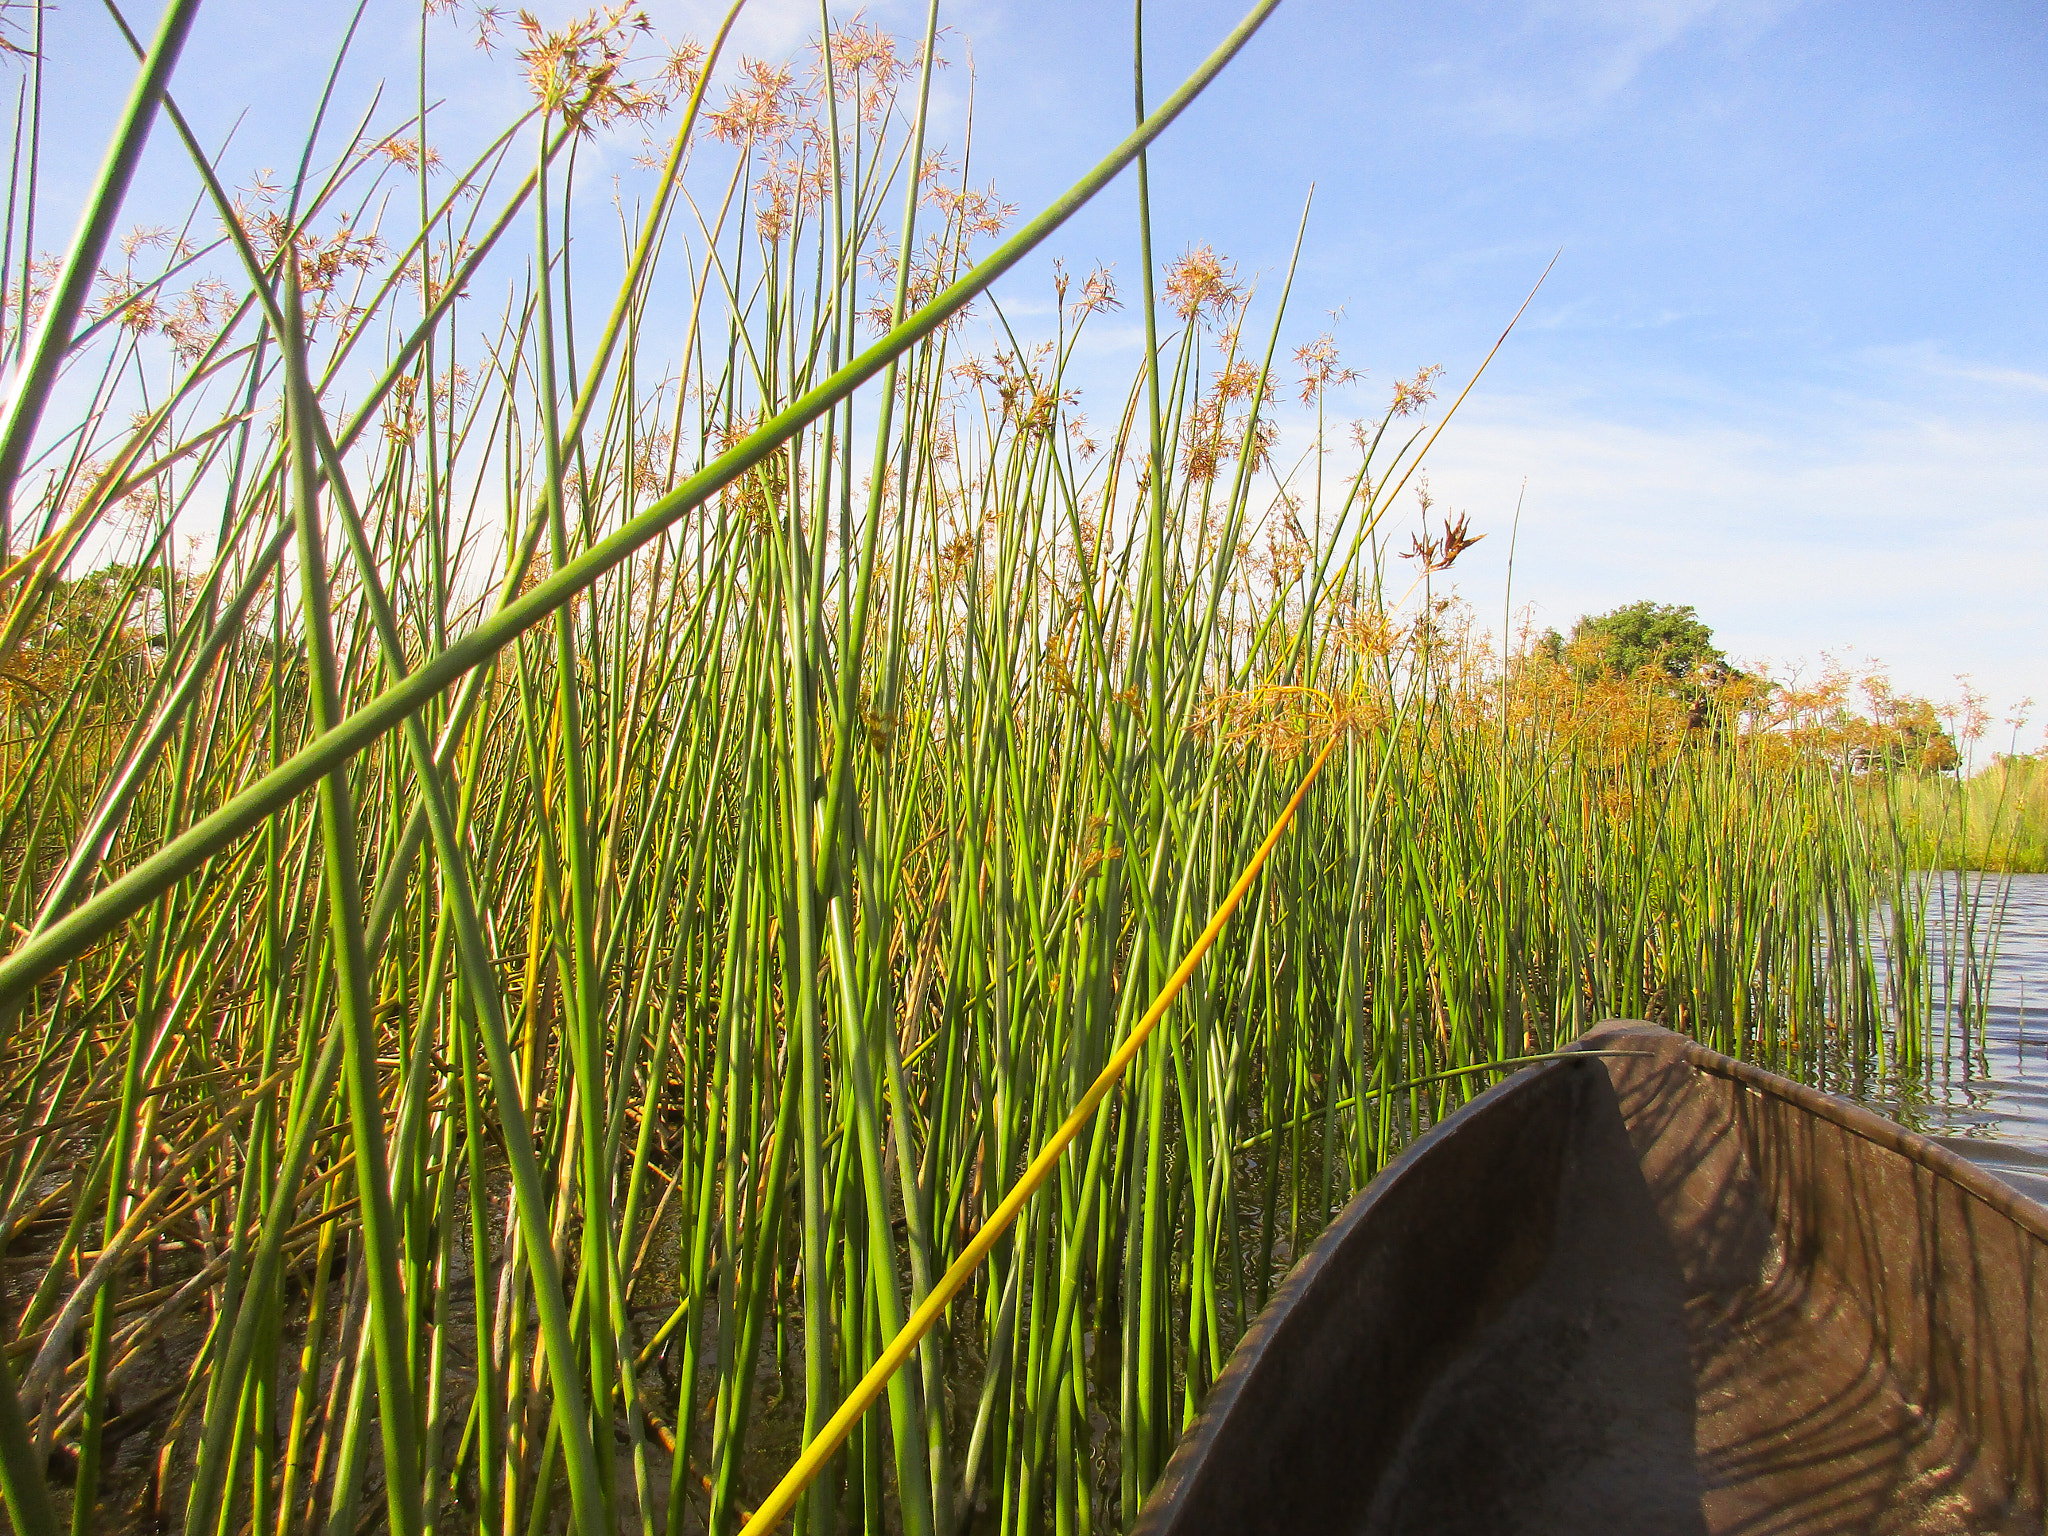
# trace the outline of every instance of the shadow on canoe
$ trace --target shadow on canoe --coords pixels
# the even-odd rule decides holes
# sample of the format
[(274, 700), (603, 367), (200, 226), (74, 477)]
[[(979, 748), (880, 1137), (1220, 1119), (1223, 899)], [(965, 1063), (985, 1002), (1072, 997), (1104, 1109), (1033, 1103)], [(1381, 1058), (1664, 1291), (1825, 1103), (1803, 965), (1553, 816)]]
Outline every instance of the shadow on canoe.
[(2048, 1504), (2048, 1214), (1949, 1152), (1868, 1112), (1642, 1024), (1608, 1023), (1584, 1038), (1571, 1057), (1527, 1069), (1443, 1122), (1350, 1204), (1252, 1326), (1145, 1507), (1141, 1536), (1254, 1533), (1714, 1533), (2041, 1533)]

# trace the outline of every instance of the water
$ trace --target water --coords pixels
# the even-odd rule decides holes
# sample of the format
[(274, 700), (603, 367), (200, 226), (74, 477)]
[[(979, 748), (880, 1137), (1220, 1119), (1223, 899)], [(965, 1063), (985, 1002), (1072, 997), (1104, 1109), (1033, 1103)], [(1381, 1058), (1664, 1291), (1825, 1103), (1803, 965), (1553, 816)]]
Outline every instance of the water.
[[(1958, 1020), (1936, 1025), (1933, 1058), (1920, 1072), (1891, 1079), (1861, 1096), (1868, 1105), (1931, 1137), (2044, 1204), (2048, 1204), (2048, 875), (1986, 876), (1981, 909), (1988, 913), (2003, 886), (2005, 906), (1983, 1028), (1964, 1031)], [(1930, 916), (1930, 950), (1943, 949), (1938, 923)], [(1956, 891), (1955, 877), (1948, 876), (1945, 908), (1954, 913)]]

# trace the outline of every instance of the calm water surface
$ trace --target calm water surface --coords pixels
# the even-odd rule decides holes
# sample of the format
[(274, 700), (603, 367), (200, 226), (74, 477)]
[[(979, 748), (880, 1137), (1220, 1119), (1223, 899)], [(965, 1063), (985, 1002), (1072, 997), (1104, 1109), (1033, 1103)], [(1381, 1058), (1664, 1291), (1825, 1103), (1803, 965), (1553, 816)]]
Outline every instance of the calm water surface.
[[(1945, 1042), (1937, 1029), (1935, 1059), (1922, 1072), (1894, 1080), (1864, 1096), (1866, 1102), (1986, 1168), (2036, 1200), (2048, 1205), (2048, 875), (1984, 876), (1981, 910), (1988, 910), (2003, 889), (2005, 905), (1983, 1030), (1964, 1031), (1951, 1021)], [(1953, 875), (1947, 881), (1947, 907), (1954, 909), (1956, 885)], [(1939, 931), (1930, 935), (1930, 948), (1940, 953)]]

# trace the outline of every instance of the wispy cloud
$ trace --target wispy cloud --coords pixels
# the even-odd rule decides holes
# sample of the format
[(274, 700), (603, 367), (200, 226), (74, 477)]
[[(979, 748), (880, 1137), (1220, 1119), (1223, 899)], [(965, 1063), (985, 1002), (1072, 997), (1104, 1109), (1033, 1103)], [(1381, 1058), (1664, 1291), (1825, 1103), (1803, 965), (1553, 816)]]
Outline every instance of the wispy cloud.
[(1984, 385), (1999, 393), (2016, 392), (2023, 396), (2048, 394), (2048, 373), (1952, 357), (1940, 347), (1930, 343), (1917, 346), (1867, 349), (1864, 356), (1879, 366), (1902, 369), (1952, 384), (1958, 383)]
[(1737, 47), (1779, 20), (1798, 0), (1614, 0), (1590, 4), (1534, 0), (1490, 18), (1484, 37), (1463, 37), (1458, 52), (1443, 59), (1435, 72), (1446, 81), (1472, 83), (1460, 93), (1459, 108), (1472, 126), (1513, 134), (1545, 134), (1577, 130), (1596, 119), (1632, 88), (1658, 56), (1706, 36)]
[[(1700, 416), (1673, 425), (1638, 425), (1586, 405), (1528, 396), (1474, 402), (1433, 454), (1432, 483), (1440, 502), (1473, 509), (1476, 522), (1500, 531), (1526, 478), (1528, 495), (1514, 577), (1517, 602), (1537, 601), (1548, 624), (1641, 598), (1695, 604), (1737, 655), (1782, 666), (1853, 648), (1887, 661), (1907, 686), (1939, 695), (1968, 672), (2002, 704), (2048, 692), (2048, 410), (1976, 412), (1968, 398), (1947, 397), (1941, 410), (1904, 410), (1895, 399), (1817, 397), (1784, 405), (1770, 421)], [(1477, 551), (1464, 581), (1467, 593), (1501, 592), (1507, 540), (1495, 539)]]

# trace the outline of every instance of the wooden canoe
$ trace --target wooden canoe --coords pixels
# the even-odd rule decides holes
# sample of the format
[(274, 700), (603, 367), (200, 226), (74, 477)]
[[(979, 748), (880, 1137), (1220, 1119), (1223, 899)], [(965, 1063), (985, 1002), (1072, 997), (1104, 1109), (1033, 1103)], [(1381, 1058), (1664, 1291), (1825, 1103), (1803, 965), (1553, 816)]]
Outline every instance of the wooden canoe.
[(1862, 1109), (1640, 1023), (1612, 1022), (1589, 1033), (1567, 1057), (1528, 1068), (1444, 1120), (1351, 1202), (1250, 1327), (1146, 1504), (1137, 1529), (1146, 1536), (1527, 1533), (1883, 1533), (2041, 1533), (2048, 1528), (2048, 1212), (1943, 1148)]

